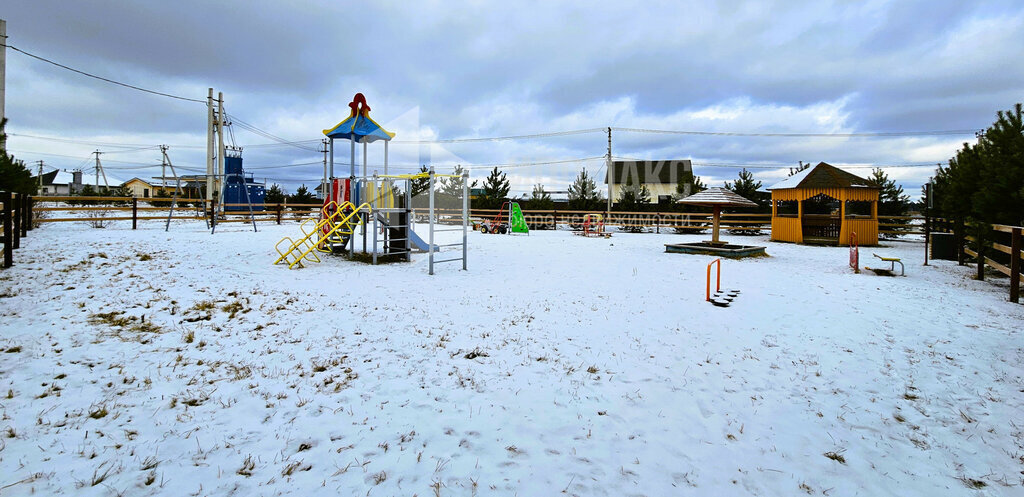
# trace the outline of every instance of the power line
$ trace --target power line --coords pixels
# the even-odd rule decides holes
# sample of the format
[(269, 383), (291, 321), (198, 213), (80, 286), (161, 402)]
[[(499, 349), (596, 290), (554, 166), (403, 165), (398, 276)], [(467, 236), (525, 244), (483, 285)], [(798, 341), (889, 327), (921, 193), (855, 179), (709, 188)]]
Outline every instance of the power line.
[[(731, 168), (762, 169), (776, 169), (795, 166), (792, 162), (766, 163), (745, 163), (739, 162), (735, 163), (725, 162), (701, 162), (697, 160), (692, 160), (692, 166), (710, 167)], [(864, 168), (906, 168), (929, 167), (937, 167), (937, 163), (942, 161), (924, 163), (890, 164), (855, 164), (836, 166), (843, 168), (863, 169)], [(650, 159), (643, 159), (627, 157), (613, 156), (614, 160), (639, 161), (646, 161)]]
[(233, 124), (237, 124), (244, 129), (258, 135), (286, 145), (290, 145), (303, 150), (318, 152), (320, 150), (310, 147), (299, 145), (300, 142), (290, 141), (268, 132), (261, 129), (238, 118), (229, 113), (227, 115)]
[(77, 69), (28, 52), (8, 44), (0, 43), (0, 46), (6, 47), (30, 57), (53, 65), (82, 75), (113, 84), (132, 89), (156, 95), (187, 101), (202, 103), (207, 103), (203, 100), (195, 99), (152, 90), (121, 82), (93, 74)]
[(631, 128), (621, 128), (613, 127), (613, 131), (656, 134), (696, 135), (705, 136), (728, 136), (751, 137), (813, 137), (834, 138), (857, 137), (893, 137), (971, 135), (975, 134), (978, 130), (963, 130), (913, 131), (887, 132), (836, 133), (755, 133), (696, 131)]
[(461, 143), (514, 140), (576, 135), (599, 132), (604, 132), (607, 128), (593, 128), (587, 129), (553, 132), (532, 134), (491, 137), (467, 138), (446, 139), (432, 140), (392, 140), (391, 143), (410, 144), (431, 144), (454, 143)]

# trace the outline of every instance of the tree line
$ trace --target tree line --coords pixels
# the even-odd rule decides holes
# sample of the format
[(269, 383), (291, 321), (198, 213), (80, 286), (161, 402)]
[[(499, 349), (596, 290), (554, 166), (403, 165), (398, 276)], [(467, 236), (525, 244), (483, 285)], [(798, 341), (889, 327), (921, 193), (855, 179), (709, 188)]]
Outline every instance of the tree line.
[(932, 204), (930, 211), (933, 215), (967, 223), (977, 230), (986, 229), (988, 225), (997, 224), (1024, 226), (1024, 123), (1022, 119), (1022, 103), (1017, 103), (1012, 109), (998, 112), (996, 121), (989, 128), (978, 134), (975, 143), (964, 143), (962, 147), (948, 162), (947, 166), (937, 168), (933, 179)]

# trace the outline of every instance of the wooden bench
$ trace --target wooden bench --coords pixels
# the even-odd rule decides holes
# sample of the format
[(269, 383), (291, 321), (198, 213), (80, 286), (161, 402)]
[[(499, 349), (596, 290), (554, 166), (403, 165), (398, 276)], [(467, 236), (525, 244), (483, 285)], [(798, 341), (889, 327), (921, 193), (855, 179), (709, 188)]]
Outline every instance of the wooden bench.
[(890, 268), (887, 270), (883, 269), (879, 269), (865, 268), (874, 271), (877, 275), (881, 271), (888, 271), (889, 273), (894, 275), (894, 267), (896, 263), (899, 263), (901, 267), (901, 276), (905, 276), (904, 268), (904, 264), (902, 263), (900, 258), (892, 257), (883, 257), (873, 253), (872, 255), (877, 258), (881, 260), (886, 262), (890, 262)]

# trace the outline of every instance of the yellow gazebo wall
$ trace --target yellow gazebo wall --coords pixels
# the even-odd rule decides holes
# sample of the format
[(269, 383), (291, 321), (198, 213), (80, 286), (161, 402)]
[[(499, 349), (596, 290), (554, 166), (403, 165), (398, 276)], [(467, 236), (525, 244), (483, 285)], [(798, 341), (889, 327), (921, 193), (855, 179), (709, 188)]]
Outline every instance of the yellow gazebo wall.
[(772, 217), (771, 239), (774, 241), (782, 241), (787, 242), (802, 243), (802, 230), (800, 218), (786, 217)]
[[(844, 245), (849, 244), (851, 232), (857, 233), (858, 245), (876, 245), (878, 238), (877, 204), (879, 190), (872, 188), (822, 188), (772, 190), (772, 230), (771, 239), (775, 241), (802, 243), (802, 204), (798, 204), (798, 217), (778, 217), (775, 201), (794, 201), (801, 202), (817, 195), (823, 194), (840, 201), (841, 208), (840, 212), (841, 220), (839, 244)], [(872, 202), (872, 215), (870, 219), (846, 219), (845, 206), (845, 201), (867, 201)]]

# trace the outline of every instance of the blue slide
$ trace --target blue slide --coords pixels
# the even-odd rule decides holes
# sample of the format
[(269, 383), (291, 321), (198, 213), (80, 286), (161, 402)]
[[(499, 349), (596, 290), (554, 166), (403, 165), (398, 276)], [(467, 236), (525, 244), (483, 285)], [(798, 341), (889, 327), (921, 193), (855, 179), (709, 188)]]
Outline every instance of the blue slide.
[[(429, 251), (429, 245), (411, 229), (409, 229), (408, 233), (410, 241), (416, 249), (425, 252)], [(438, 251), (438, 247), (435, 243), (434, 247), (434, 251)]]

